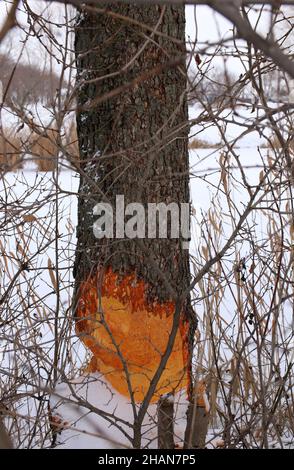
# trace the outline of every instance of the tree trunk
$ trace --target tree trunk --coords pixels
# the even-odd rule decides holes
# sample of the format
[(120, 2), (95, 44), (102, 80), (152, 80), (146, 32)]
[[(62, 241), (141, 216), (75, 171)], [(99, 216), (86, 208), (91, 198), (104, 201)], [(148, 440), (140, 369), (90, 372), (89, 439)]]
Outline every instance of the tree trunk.
[(11, 440), (7, 432), (3, 422), (1, 418), (0, 419), (0, 449), (12, 449), (13, 447)]
[(172, 396), (168, 395), (164, 395), (159, 399), (157, 407), (158, 415), (158, 449), (174, 449), (175, 445), (174, 440), (174, 401)]
[(190, 401), (187, 412), (187, 424), (185, 432), (184, 448), (205, 448), (207, 434), (210, 416), (209, 408), (210, 408), (206, 391), (206, 381), (202, 379), (194, 384), (193, 396)]
[[(122, 5), (113, 5), (104, 12), (92, 14), (81, 10), (77, 16), (75, 45), (77, 69), (78, 97), (77, 125), (81, 160), (76, 257), (74, 271), (76, 283), (75, 306), (76, 330), (93, 355), (89, 370), (101, 372), (114, 389), (136, 402), (143, 401), (166, 348), (171, 334), (176, 301), (190, 285), (189, 252), (183, 245), (183, 237), (173, 238), (170, 228), (166, 238), (126, 238), (119, 224), (114, 229), (115, 238), (97, 239), (93, 233), (93, 208), (99, 201), (108, 202), (115, 208), (116, 196), (123, 195), (125, 205), (138, 201), (147, 209), (147, 203), (189, 203), (188, 124), (186, 94), (185, 17), (183, 6), (170, 7)], [(182, 302), (179, 328), (170, 351), (170, 356), (152, 395), (152, 401), (157, 401), (160, 396), (189, 386), (192, 346), (195, 323), (189, 295)], [(141, 228), (148, 223), (147, 214)]]
[(200, 448), (205, 448), (206, 439), (208, 430), (209, 420), (209, 414), (205, 408), (205, 407), (192, 403), (190, 403), (188, 408), (187, 419), (187, 424), (185, 436), (185, 443), (184, 448), (193, 448), (191, 449)]

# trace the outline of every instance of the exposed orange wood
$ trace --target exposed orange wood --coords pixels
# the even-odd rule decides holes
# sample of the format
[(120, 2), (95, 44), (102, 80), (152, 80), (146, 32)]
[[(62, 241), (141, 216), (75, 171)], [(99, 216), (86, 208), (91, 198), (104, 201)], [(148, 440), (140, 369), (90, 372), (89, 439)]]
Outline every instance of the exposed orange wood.
[[(86, 346), (92, 351), (93, 357), (89, 367), (89, 372), (100, 371), (118, 392), (129, 397), (128, 387), (122, 357), (127, 367), (136, 402), (142, 401), (148, 389), (150, 381), (157, 369), (161, 356), (165, 351), (172, 327), (173, 317), (175, 307), (172, 301), (162, 303), (155, 301), (148, 303), (146, 299), (146, 293), (148, 286), (141, 280), (137, 280), (134, 273), (121, 278), (109, 268), (104, 274), (98, 272), (80, 286), (80, 291), (76, 314), (77, 318), (77, 332)], [(161, 394), (179, 390), (188, 385), (188, 375), (186, 369), (188, 354), (187, 338), (188, 332), (188, 324), (181, 320), (181, 325), (176, 337), (174, 346), (165, 369), (162, 375), (152, 401), (156, 401)]]

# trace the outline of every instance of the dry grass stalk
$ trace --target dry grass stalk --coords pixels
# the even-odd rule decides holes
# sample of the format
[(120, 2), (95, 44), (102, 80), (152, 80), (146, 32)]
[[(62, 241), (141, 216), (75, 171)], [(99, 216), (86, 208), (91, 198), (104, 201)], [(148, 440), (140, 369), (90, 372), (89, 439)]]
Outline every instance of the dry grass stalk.
[(195, 138), (189, 141), (189, 149), (204, 149), (215, 148), (219, 148), (220, 146), (220, 144), (214, 144), (204, 140), (197, 138)]
[(6, 171), (15, 171), (22, 168), (23, 164), (21, 144), (20, 140), (16, 134), (15, 130), (0, 129), (0, 169)]
[(58, 145), (58, 131), (52, 128), (45, 131), (43, 135), (39, 135), (33, 131), (28, 139), (29, 152), (37, 165), (39, 171), (54, 171), (57, 166), (57, 158), (59, 150)]
[(65, 131), (64, 146), (65, 154), (66, 158), (69, 162), (70, 163), (75, 165), (73, 166), (77, 166), (80, 160), (80, 158), (78, 140), (76, 124), (75, 122), (72, 122), (71, 126)]

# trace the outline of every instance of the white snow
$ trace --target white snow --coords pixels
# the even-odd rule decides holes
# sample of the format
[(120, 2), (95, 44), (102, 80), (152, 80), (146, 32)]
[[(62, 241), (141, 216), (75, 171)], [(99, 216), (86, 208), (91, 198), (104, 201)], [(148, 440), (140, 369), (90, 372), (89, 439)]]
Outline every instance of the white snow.
[[(78, 177), (74, 172), (60, 168), (59, 183), (63, 191), (58, 202), (58, 216), (56, 211), (55, 184), (51, 173), (36, 173), (36, 168), (30, 164), (26, 164), (25, 170), (7, 174), (0, 180), (0, 201), (9, 203), (14, 210), (19, 210), (19, 201), (25, 201), (21, 208), (23, 215), (30, 215), (31, 204), (38, 202), (37, 211), (33, 213), (36, 220), (30, 226), (26, 223), (23, 230), (25, 238), (31, 237), (27, 252), (30, 256), (40, 252), (32, 259), (30, 272), (24, 272), (22, 280), (24, 285), (34, 289), (35, 297), (42, 300), (28, 310), (28, 319), (19, 328), (20, 335), (29, 335), (32, 330), (37, 334), (36, 345), (44, 350), (52, 361), (53, 327), (56, 305), (56, 295), (48, 269), (48, 259), (56, 263), (55, 238), (54, 230), (57, 225), (60, 236), (58, 243), (58, 259), (60, 271), (60, 328), (68, 322), (73, 289), (72, 267), (76, 240), (75, 229), (77, 222), (77, 201)], [(110, 387), (106, 379), (98, 374), (84, 375), (78, 375), (70, 381), (57, 384), (50, 401), (53, 416), (60, 416), (64, 429), (58, 436), (58, 448), (106, 448), (131, 447), (133, 414), (132, 406), (126, 399)], [(219, 197), (220, 173), (219, 161), (221, 149), (217, 148), (190, 150), (191, 178), (191, 197), (195, 213), (192, 219), (192, 239), (190, 245), (191, 255), (199, 258), (199, 251), (201, 247), (202, 227), (213, 209), (217, 211), (221, 206), (222, 212), (217, 220), (220, 231), (219, 246), (223, 244), (233, 229), (230, 218), (225, 216), (229, 211), (228, 204), (224, 197)], [(229, 108), (222, 111), (221, 116), (227, 120), (225, 135), (229, 142), (234, 142), (234, 150), (246, 169), (246, 178), (251, 185), (258, 184), (261, 170), (268, 155), (268, 149), (261, 148), (268, 133), (266, 122), (260, 134), (257, 130), (239, 138), (241, 132), (246, 130), (263, 113), (262, 109), (240, 106), (233, 110)], [(229, 38), (232, 32), (230, 23), (204, 6), (187, 6), (187, 40), (197, 40), (197, 50), (202, 48), (207, 39), (207, 31), (211, 32), (208, 40), (213, 43), (221, 38)], [(12, 276), (19, 269), (17, 242), (19, 236), (13, 220), (5, 226), (5, 255), (9, 256), (9, 271)], [(145, 418), (143, 445), (150, 448), (157, 448), (156, 405), (151, 405)], [(197, 137), (213, 145), (222, 141), (220, 129), (210, 124), (192, 124), (190, 138)], [(175, 397), (176, 418), (175, 433), (178, 444), (183, 440), (187, 402), (184, 394)], [(228, 334), (234, 335), (235, 312), (231, 309), (235, 304), (232, 293), (226, 291), (220, 305), (222, 320), (228, 323)], [(242, 211), (249, 197), (240, 182), (240, 173), (237, 168), (231, 171), (235, 180), (230, 193), (236, 209)], [(46, 127), (53, 119), (53, 111), (41, 105), (29, 107), (25, 110), (37, 124)], [(87, 354), (82, 344), (75, 336), (70, 337), (75, 370), (82, 370)], [(2, 108), (0, 120), (4, 128), (15, 128), (21, 123), (10, 108)], [(260, 240), (267, 229), (265, 217), (259, 213), (248, 218), (248, 224), (258, 227), (257, 232)], [(223, 447), (222, 429), (216, 426), (208, 432), (209, 447)], [(39, 65), (41, 47), (36, 38), (30, 37), (28, 49), (35, 52), (28, 57)], [(20, 30), (14, 30), (13, 58), (18, 57), (24, 36)], [(238, 58), (230, 57), (226, 62), (227, 67), (237, 73), (244, 72), (244, 68)], [(292, 307), (290, 303), (284, 307), (284, 321), (290, 332), (292, 324)], [(57, 12), (56, 5), (39, 2), (29, 2), (36, 9), (50, 8), (52, 16)], [(238, 246), (239, 256), (250, 260), (250, 246), (244, 242)], [(192, 122), (204, 111), (199, 105), (189, 107), (189, 117)], [(27, 361), (21, 350), (14, 353), (21, 360), (21, 372), (27, 373)], [(9, 274), (2, 271), (0, 277), (0, 289), (9, 283)], [(231, 266), (231, 280), (233, 276), (234, 251), (223, 262)], [(211, 66), (216, 68), (224, 64), (224, 58), (216, 56)], [(203, 325), (203, 308), (197, 303), (197, 314), (200, 320), (200, 329)], [(222, 365), (226, 368), (231, 358), (231, 351), (224, 348), (227, 362)], [(9, 50), (11, 37), (7, 37), (1, 50)], [(10, 358), (0, 356), (2, 369), (6, 367)], [(43, 377), (37, 377), (37, 382), (44, 387), (46, 383), (46, 373)], [(69, 127), (73, 119), (72, 115), (66, 117), (64, 127)], [(26, 27), (24, 12), (19, 12), (19, 21)], [(0, 3), (0, 17), (4, 18), (3, 11), (8, 6)], [(269, 23), (264, 20), (260, 32), (264, 33)], [(61, 357), (67, 357), (68, 351), (65, 347), (60, 353)], [(224, 383), (229, 382), (230, 374), (223, 374)], [(17, 302), (19, 293), (15, 290), (13, 302)], [(63, 42), (62, 34), (55, 31), (59, 41)], [(289, 98), (290, 103), (294, 101), (292, 89)], [(198, 20), (198, 29), (195, 28), (195, 14)], [(264, 302), (268, 301), (268, 294), (264, 294)], [(35, 410), (31, 409), (30, 414), (34, 417)], [(195, 299), (200, 293), (195, 289)], [(55, 62), (54, 66), (58, 71), (59, 67)], [(204, 338), (204, 351), (207, 346)], [(26, 290), (24, 297), (30, 295)], [(0, 88), (0, 104), (2, 99)], [(206, 397), (207, 410), (209, 405)]]
[[(131, 441), (133, 437), (133, 431), (131, 427), (133, 423), (133, 411), (131, 403), (123, 396), (113, 390), (105, 378), (96, 373), (82, 376), (67, 384), (61, 384), (57, 386), (50, 402), (52, 414), (57, 412), (65, 423), (65, 427), (69, 428), (62, 431), (57, 439), (59, 449), (74, 448), (78, 449), (85, 448), (132, 448)], [(157, 448), (157, 404), (150, 405), (142, 426), (143, 433), (142, 448)], [(176, 414), (175, 419), (175, 430), (176, 442), (183, 442), (185, 426), (185, 415), (187, 408), (187, 401), (184, 394), (174, 397)], [(91, 405), (98, 410), (91, 412)], [(106, 418), (102, 416), (104, 411), (108, 414)], [(89, 403), (89, 407), (81, 405)]]

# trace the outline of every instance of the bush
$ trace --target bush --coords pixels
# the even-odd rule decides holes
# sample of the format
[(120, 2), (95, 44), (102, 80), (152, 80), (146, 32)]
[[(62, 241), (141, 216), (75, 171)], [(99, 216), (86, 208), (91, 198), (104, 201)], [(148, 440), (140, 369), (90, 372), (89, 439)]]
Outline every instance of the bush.
[(16, 134), (15, 130), (0, 129), (0, 171), (14, 171), (23, 167), (23, 156), (21, 147), (21, 143), (19, 138)]
[(28, 151), (32, 156), (33, 161), (36, 163), (39, 171), (54, 171), (57, 167), (57, 159), (59, 150), (57, 142), (58, 136), (58, 131), (52, 128), (45, 131), (44, 133), (40, 135), (35, 132), (31, 133), (28, 140)]

